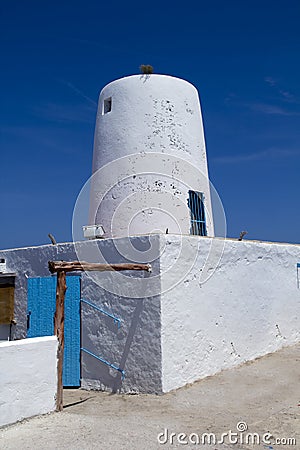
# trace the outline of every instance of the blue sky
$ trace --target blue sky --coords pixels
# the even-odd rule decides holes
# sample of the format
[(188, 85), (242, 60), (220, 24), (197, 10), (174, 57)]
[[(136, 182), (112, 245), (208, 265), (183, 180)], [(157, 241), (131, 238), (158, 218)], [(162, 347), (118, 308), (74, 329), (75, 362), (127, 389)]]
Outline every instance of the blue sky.
[(201, 100), (211, 180), (218, 191), (225, 208), (229, 237), (237, 237), (241, 230), (248, 230), (247, 238), (300, 243), (299, 225), (300, 123), (300, 1), (242, 1), (130, 2), (68, 1), (10, 1), (0, 3), (1, 96), (0, 107), (0, 140), (1, 162), (0, 195), (1, 200), (0, 249), (49, 243), (47, 235), (50, 231), (59, 242), (70, 241), (72, 214), (77, 195), (91, 173), (93, 141), (97, 99), (101, 89), (112, 80), (139, 72), (139, 64), (153, 64), (155, 72), (185, 78), (198, 88)]

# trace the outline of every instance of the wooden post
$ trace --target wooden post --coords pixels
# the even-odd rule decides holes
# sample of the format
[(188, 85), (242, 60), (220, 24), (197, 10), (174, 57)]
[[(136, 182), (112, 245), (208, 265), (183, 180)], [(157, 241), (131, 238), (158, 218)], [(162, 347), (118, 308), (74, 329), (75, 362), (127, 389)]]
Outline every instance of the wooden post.
[(54, 333), (58, 339), (58, 349), (57, 356), (58, 360), (57, 365), (57, 384), (56, 407), (57, 411), (63, 411), (63, 382), (62, 378), (63, 370), (64, 344), (64, 307), (65, 293), (67, 288), (66, 283), (66, 273), (63, 271), (58, 271), (57, 274), (56, 302), (56, 309), (54, 319)]

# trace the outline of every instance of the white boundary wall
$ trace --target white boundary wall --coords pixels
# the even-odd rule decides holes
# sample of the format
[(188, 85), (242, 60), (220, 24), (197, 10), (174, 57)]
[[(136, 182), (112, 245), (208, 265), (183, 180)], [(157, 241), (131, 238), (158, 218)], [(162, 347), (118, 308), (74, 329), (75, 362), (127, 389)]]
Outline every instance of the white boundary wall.
[[(300, 245), (227, 239), (222, 253), (224, 242), (221, 238), (169, 235), (153, 235), (151, 241), (151, 255), (152, 273), (146, 276), (154, 279), (155, 296), (143, 299), (124, 297), (109, 292), (89, 278), (86, 274), (82, 275), (82, 297), (122, 319), (119, 329), (112, 319), (85, 306), (81, 309), (82, 346), (126, 371), (124, 381), (116, 371), (87, 354), (82, 354), (81, 364), (82, 386), (113, 391), (159, 393), (166, 392), (205, 377), (300, 341), (299, 323), (300, 311), (300, 266)], [(34, 405), (34, 411), (27, 415), (37, 414), (54, 408), (55, 381), (50, 394), (46, 385), (40, 392), (36, 385), (42, 377), (56, 375), (56, 354), (52, 347), (45, 361), (39, 342), (32, 355), (25, 347), (31, 340), (0, 343), (0, 417), (8, 412), (20, 394), (16, 394), (17, 388), (21, 393), (20, 382), (30, 390), (30, 405)], [(27, 290), (25, 272), (30, 276), (48, 276), (48, 261), (58, 259), (71, 260), (76, 259), (74, 245), (69, 243), (0, 252), (6, 260), (10, 271), (16, 272), (15, 308), (17, 325), (14, 337), (22, 337), (26, 334)], [(118, 253), (118, 248), (126, 248), (130, 244), (149, 257), (147, 235), (133, 238), (105, 239), (97, 241), (101, 250), (109, 263), (128, 261)], [(51, 404), (43, 411), (34, 403), (41, 399), (43, 392)], [(88, 250), (96, 241), (79, 243), (86, 251), (87, 261), (98, 260), (90, 257)], [(137, 286), (128, 276), (126, 281), (133, 294)], [(102, 282), (105, 277), (116, 281), (115, 273), (101, 273)], [(212, 276), (204, 284), (199, 276), (205, 279), (207, 274)], [(15, 344), (21, 351), (21, 355), (13, 348)], [(203, 269), (203, 265), (208, 256), (208, 262)], [(7, 397), (3, 396), (5, 386)]]
[[(300, 313), (300, 294), (297, 264), (300, 260), (300, 246), (296, 245), (265, 242), (226, 240), (222, 258), (218, 263), (218, 256), (222, 250), (222, 239), (170, 236), (161, 238), (161, 245), (166, 249), (161, 258), (162, 299), (161, 304), (162, 362), (162, 391), (166, 392), (215, 373), (272, 352), (300, 341), (299, 321)], [(204, 283), (199, 282), (205, 259), (209, 254), (209, 259), (204, 272), (213, 275)], [(164, 290), (177, 283), (177, 287), (164, 292)], [(178, 262), (174, 264), (179, 254)]]
[(55, 397), (57, 386), (57, 339), (54, 335), (50, 337), (43, 337), (26, 339), (17, 341), (1, 342), (0, 345), (0, 427), (35, 415), (47, 413), (55, 409)]

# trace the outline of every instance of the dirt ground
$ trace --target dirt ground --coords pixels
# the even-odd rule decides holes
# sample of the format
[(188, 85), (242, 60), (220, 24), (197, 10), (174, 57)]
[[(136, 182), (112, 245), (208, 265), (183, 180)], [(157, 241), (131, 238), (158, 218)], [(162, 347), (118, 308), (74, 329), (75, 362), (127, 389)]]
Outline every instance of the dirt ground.
[[(162, 396), (138, 395), (113, 395), (96, 391), (64, 390), (64, 411), (34, 418), (0, 429), (0, 450), (20, 449), (63, 450), (101, 449), (142, 450), (183, 448), (184, 449), (264, 449), (300, 449), (300, 425), (299, 421), (300, 403), (300, 344), (285, 349), (234, 369), (223, 372)], [(224, 437), (224, 444), (220, 442), (222, 433), (237, 432), (237, 423), (240, 431), (237, 436), (232, 434), (230, 444), (228, 436)], [(258, 433), (260, 441), (259, 445), (252, 446), (250, 433)], [(203, 432), (216, 434), (214, 445), (207, 445), (209, 438), (213, 444), (213, 436), (203, 436)], [(280, 439), (281, 443), (275, 444), (275, 439)], [(245, 439), (249, 439), (249, 445), (244, 443)], [(161, 433), (159, 443), (157, 437)], [(247, 432), (242, 430), (247, 426)], [(176, 436), (169, 436), (176, 432)]]

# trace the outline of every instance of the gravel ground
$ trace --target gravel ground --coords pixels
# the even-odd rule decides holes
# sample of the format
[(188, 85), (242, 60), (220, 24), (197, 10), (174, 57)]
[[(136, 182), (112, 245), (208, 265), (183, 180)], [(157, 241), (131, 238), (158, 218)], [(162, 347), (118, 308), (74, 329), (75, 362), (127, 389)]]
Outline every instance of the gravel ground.
[[(280, 351), (234, 369), (223, 372), (162, 396), (138, 395), (113, 395), (101, 392), (79, 390), (64, 390), (65, 410), (61, 413), (54, 413), (29, 419), (5, 428), (0, 429), (0, 449), (60, 450), (95, 449), (142, 450), (183, 448), (220, 450), (225, 449), (300, 449), (300, 426), (299, 422), (300, 402), (300, 344)], [(221, 434), (229, 431), (236, 432), (238, 422), (244, 422), (249, 427), (246, 432), (241, 433), (245, 440), (246, 433), (258, 433), (262, 439), (263, 434), (269, 432), (273, 437), (266, 436), (266, 441), (254, 446), (245, 444), (240, 441), (237, 445), (219, 443)], [(202, 433), (216, 433), (216, 443), (212, 445), (201, 444)], [(178, 438), (186, 442), (190, 439), (197, 443), (195, 433), (199, 436), (200, 445), (181, 444), (177, 441), (179, 433), (186, 433)], [(164, 433), (164, 429), (168, 429), (168, 442), (160, 445), (157, 438), (159, 433)], [(274, 445), (275, 438), (284, 440), (282, 444)], [(286, 442), (289, 438), (296, 439), (297, 444)], [(161, 442), (165, 442), (165, 434), (160, 436)], [(176, 433), (173, 442), (170, 433)]]

